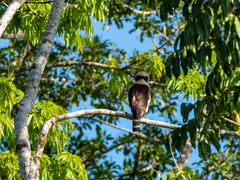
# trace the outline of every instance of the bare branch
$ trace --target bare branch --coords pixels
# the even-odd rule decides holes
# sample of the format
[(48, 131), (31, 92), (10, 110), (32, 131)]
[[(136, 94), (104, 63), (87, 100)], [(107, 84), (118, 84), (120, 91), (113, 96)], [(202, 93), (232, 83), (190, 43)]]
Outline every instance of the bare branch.
[(240, 124), (239, 123), (232, 120), (224, 116), (220, 116), (220, 118), (230, 123), (235, 125), (240, 126)]
[[(38, 144), (37, 151), (35, 156), (37, 157), (41, 157), (42, 153), (43, 153), (45, 141), (48, 133), (52, 126), (56, 123), (67, 119), (85, 116), (86, 115), (102, 115), (115, 116), (130, 119), (132, 119), (132, 115), (128, 113), (124, 112), (117, 111), (113, 111), (106, 109), (91, 109), (89, 110), (82, 110), (66, 114), (54, 117), (47, 121), (43, 126), (40, 136)], [(100, 122), (107, 124), (112, 127), (120, 129), (129, 133), (132, 133), (138, 137), (151, 141), (151, 139), (140, 133), (136, 133), (124, 128), (118, 127), (117, 126), (107, 122), (98, 120)], [(141, 122), (145, 123), (152, 120), (144, 119), (141, 120)], [(164, 123), (160, 122), (158, 123), (164, 125), (162, 126), (167, 126), (167, 123)], [(155, 143), (157, 140), (155, 141), (154, 139)]]
[(27, 5), (31, 12), (37, 16), (41, 17), (41, 18), (45, 19), (45, 17), (38, 13), (32, 8), (30, 4), (27, 4)]
[(22, 5), (23, 4), (27, 1), (25, 0), (14, 0), (7, 8), (7, 9), (4, 13), (0, 19), (0, 37), (2, 37), (2, 35), (5, 30), (7, 26), (10, 22), (17, 11)]
[(188, 161), (189, 157), (190, 157), (192, 152), (192, 148), (193, 148), (190, 141), (190, 138), (188, 138), (185, 145), (184, 146), (179, 158), (177, 159), (177, 163), (181, 166), (185, 165)]
[(152, 86), (166, 87), (166, 84), (152, 81), (151, 81), (148, 83)]
[(139, 172), (143, 172), (147, 171), (151, 169), (155, 171), (153, 168), (155, 165), (160, 164), (155, 161), (154, 161), (152, 162), (151, 162), (147, 165), (141, 169), (140, 168)]
[[(172, 124), (164, 122), (157, 120), (153, 120), (145, 118), (142, 118), (140, 121), (140, 122), (148, 125), (152, 125), (161, 127), (169, 129), (174, 129), (182, 127), (179, 125)], [(132, 119), (132, 115), (131, 118), (128, 119)]]
[(77, 61), (66, 61), (64, 62), (60, 62), (53, 64), (48, 65), (47, 68), (58, 67), (73, 66), (73, 65), (80, 66), (87, 66), (98, 67), (106, 69), (117, 70), (121, 70), (126, 71), (121, 67), (111, 65), (103, 64), (95, 62), (89, 62), (83, 61), (85, 62)]
[(15, 39), (22, 40), (23, 39), (25, 34), (21, 31), (19, 31), (19, 32), (15, 34), (11, 34), (3, 33), (2, 38), (9, 39)]
[[(101, 68), (106, 69), (112, 70), (116, 70), (126, 72), (128, 71), (129, 66), (122, 67), (110, 65), (98, 63), (96, 62), (74, 61), (70, 60), (70, 61), (59, 62), (46, 65), (46, 69), (49, 69), (57, 67), (77, 66), (85, 66)], [(16, 73), (17, 72), (22, 72), (27, 71), (30, 69), (27, 67), (21, 66), (23, 67), (17, 67), (14, 69)], [(152, 81), (149, 81), (150, 85), (162, 87), (166, 87), (166, 85), (165, 84)], [(0, 68), (0, 72), (7, 72), (10, 70), (7, 68)], [(60, 80), (55, 78), (56, 79), (48, 79), (51, 81)], [(65, 80), (67, 79), (61, 78), (61, 80)], [(49, 80), (45, 78), (44, 78), (43, 80)], [(69, 78), (68, 80), (70, 80)], [(72, 81), (74, 81), (73, 79)]]
[(42, 1), (44, 2), (36, 1), (28, 1), (25, 3), (30, 4), (49, 4), (53, 2), (54, 1)]
[[(80, 61), (76, 61), (71, 60), (67, 61), (60, 62), (49, 64), (46, 67), (46, 69), (49, 69), (57, 67), (61, 67), (76, 66), (85, 66), (96, 67), (106, 69), (115, 70), (126, 71), (128, 70), (123, 67), (120, 67), (111, 65), (103, 64), (95, 62)], [(25, 67), (17, 67), (13, 70), (15, 70), (15, 72), (20, 72), (29, 71), (29, 68)], [(1, 67), (0, 72), (7, 72), (10, 70), (7, 68), (2, 68)]]
[[(47, 78), (43, 77), (41, 80), (43, 81), (56, 82), (56, 81), (61, 82), (72, 82), (76, 83), (81, 81), (83, 80), (68, 78), (52, 78), (54, 77)], [(156, 87), (162, 87), (160, 88), (166, 87), (166, 84), (152, 81), (150, 81), (149, 83), (153, 88), (153, 86)]]
[(156, 10), (139, 10), (132, 7), (126, 4), (123, 4), (124, 7), (131, 10), (133, 12), (139, 14), (145, 15), (156, 14), (160, 12)]
[(225, 130), (220, 130), (220, 134), (223, 135), (228, 135), (238, 137), (240, 137), (240, 132), (233, 131)]
[[(107, 110), (109, 109), (90, 109), (88, 110), (82, 110), (65, 114), (58, 116), (52, 118), (46, 122), (43, 126), (40, 136), (35, 157), (41, 157), (42, 154), (44, 149), (45, 141), (49, 131), (54, 124), (61, 121), (68, 119), (85, 116), (88, 115), (103, 115), (120, 117), (132, 120), (132, 115), (126, 112)], [(142, 118), (139, 122), (149, 125), (153, 125), (170, 129), (174, 129), (182, 127), (180, 125), (176, 125), (160, 121), (147, 119), (148, 118)], [(128, 129), (122, 128), (107, 122), (99, 120), (95, 120), (104, 123), (115, 128), (116, 128), (120, 129), (129, 133), (132, 133), (141, 138), (151, 141), (155, 142), (158, 141), (159, 143), (159, 140), (153, 140), (140, 133), (134, 133)], [(240, 138), (240, 133), (232, 131), (221, 130), (221, 134), (228, 135), (232, 135), (239, 136)]]
[(138, 132), (139, 133), (131, 131), (125, 128), (123, 128), (119, 126), (113, 124), (102, 120), (98, 120), (94, 119), (94, 121), (98, 121), (99, 122), (107, 125), (120, 130), (126, 132), (127, 132), (136, 136), (137, 137), (144, 139), (150, 142), (157, 143), (161, 142), (159, 141), (161, 140), (153, 139), (152, 139), (143, 134)]
[[(172, 141), (173, 140), (169, 141), (169, 146), (171, 155), (173, 159), (175, 166), (179, 173), (181, 170), (174, 155), (172, 148)], [(186, 178), (182, 173), (181, 175), (184, 180), (186, 180)]]

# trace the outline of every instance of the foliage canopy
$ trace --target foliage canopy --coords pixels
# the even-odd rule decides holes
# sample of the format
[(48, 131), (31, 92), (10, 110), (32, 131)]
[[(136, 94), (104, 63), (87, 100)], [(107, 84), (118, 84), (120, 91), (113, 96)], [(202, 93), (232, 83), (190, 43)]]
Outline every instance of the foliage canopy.
[[(152, 179), (164, 176), (165, 179), (179, 179), (183, 176), (188, 179), (223, 178), (240, 179), (239, 137), (224, 135), (221, 130), (234, 131), (240, 134), (240, 108), (239, 104), (240, 82), (240, 0), (153, 0), (149, 1), (107, 0), (71, 0), (66, 2), (61, 18), (57, 36), (52, 53), (49, 58), (40, 87), (38, 98), (28, 117), (28, 128), (30, 136), (32, 151), (36, 150), (37, 143), (42, 126), (51, 117), (67, 113), (76, 107), (83, 108), (91, 107), (98, 108), (105, 108), (118, 111), (126, 109), (127, 99), (127, 91), (132, 84), (132, 77), (140, 70), (146, 70), (150, 75), (152, 100), (149, 112), (169, 123), (182, 125), (173, 131), (165, 131), (159, 127), (143, 125), (141, 132), (148, 137), (161, 140), (158, 144), (153, 143), (142, 140), (131, 134), (121, 134), (116, 135), (96, 120), (102, 120), (118, 125), (122, 125), (121, 118), (106, 116), (89, 116), (71, 121), (67, 120), (54, 125), (48, 136), (44, 155), (41, 160), (41, 179), (55, 178), (76, 179), (113, 178), (122, 179), (135, 176), (139, 178)], [(15, 149), (14, 124), (11, 114), (13, 108), (22, 98), (25, 90), (28, 70), (34, 60), (37, 45), (44, 33), (52, 2), (38, 1), (28, 1), (19, 10), (7, 27), (6, 34), (23, 34), (20, 38), (9, 39), (7, 46), (1, 47), (0, 80), (0, 178), (20, 179)], [(129, 33), (139, 32), (139, 40), (143, 42), (150, 37), (153, 41), (154, 47), (150, 50), (141, 53), (137, 50), (131, 54), (109, 40), (104, 41), (98, 36), (91, 36), (94, 32), (93, 21), (99, 21), (103, 23), (103, 28), (110, 28), (115, 25), (120, 29), (125, 28), (126, 23), (134, 24)], [(189, 137), (193, 148), (197, 149), (201, 160), (197, 162), (201, 169), (196, 169), (179, 164), (181, 169), (177, 171), (171, 153), (171, 148), (177, 158), (183, 150)], [(4, 13), (10, 0), (0, 3), (0, 16)], [(121, 162), (116, 162), (111, 156), (122, 156)], [(73, 65), (69, 62), (78, 62)]]

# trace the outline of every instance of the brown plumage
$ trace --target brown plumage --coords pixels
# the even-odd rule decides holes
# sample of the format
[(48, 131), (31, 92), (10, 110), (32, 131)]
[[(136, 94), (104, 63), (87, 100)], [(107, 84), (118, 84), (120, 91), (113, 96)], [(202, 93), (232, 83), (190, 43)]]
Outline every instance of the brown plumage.
[(148, 112), (148, 108), (150, 100), (150, 88), (148, 82), (148, 74), (145, 72), (139, 72), (136, 76), (135, 81), (136, 79), (135, 83), (130, 89), (128, 94), (129, 104), (130, 105), (133, 117), (133, 132), (139, 132), (140, 130), (140, 121), (139, 121), (142, 117), (142, 116)]

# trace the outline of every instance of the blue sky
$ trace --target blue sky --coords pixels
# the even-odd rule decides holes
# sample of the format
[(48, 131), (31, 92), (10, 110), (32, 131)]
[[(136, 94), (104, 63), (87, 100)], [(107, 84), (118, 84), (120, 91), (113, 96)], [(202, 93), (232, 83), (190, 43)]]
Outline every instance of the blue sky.
[(123, 29), (119, 29), (114, 25), (109, 26), (107, 29), (103, 30), (102, 26), (103, 24), (99, 22), (93, 20), (94, 32), (94, 34), (99, 35), (103, 40), (108, 39), (114, 42), (118, 47), (123, 49), (127, 52), (128, 56), (132, 55), (133, 51), (136, 50), (143, 52), (148, 50), (153, 49), (153, 45), (151, 39), (147, 38), (145, 38), (143, 43), (140, 42), (138, 35), (136, 32), (129, 34), (129, 31), (133, 28), (133, 24), (126, 22), (124, 23), (124, 27)]

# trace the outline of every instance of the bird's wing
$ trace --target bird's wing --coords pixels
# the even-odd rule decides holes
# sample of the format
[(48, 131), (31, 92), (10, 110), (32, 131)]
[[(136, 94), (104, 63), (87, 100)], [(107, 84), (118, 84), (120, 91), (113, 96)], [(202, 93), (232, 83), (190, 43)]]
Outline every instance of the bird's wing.
[(134, 113), (133, 111), (137, 111), (137, 116), (141, 116), (145, 113), (147, 112), (148, 106), (150, 99), (150, 90), (148, 86), (140, 84), (135, 84), (130, 88), (129, 93), (129, 103), (132, 110), (132, 111), (133, 115)]

